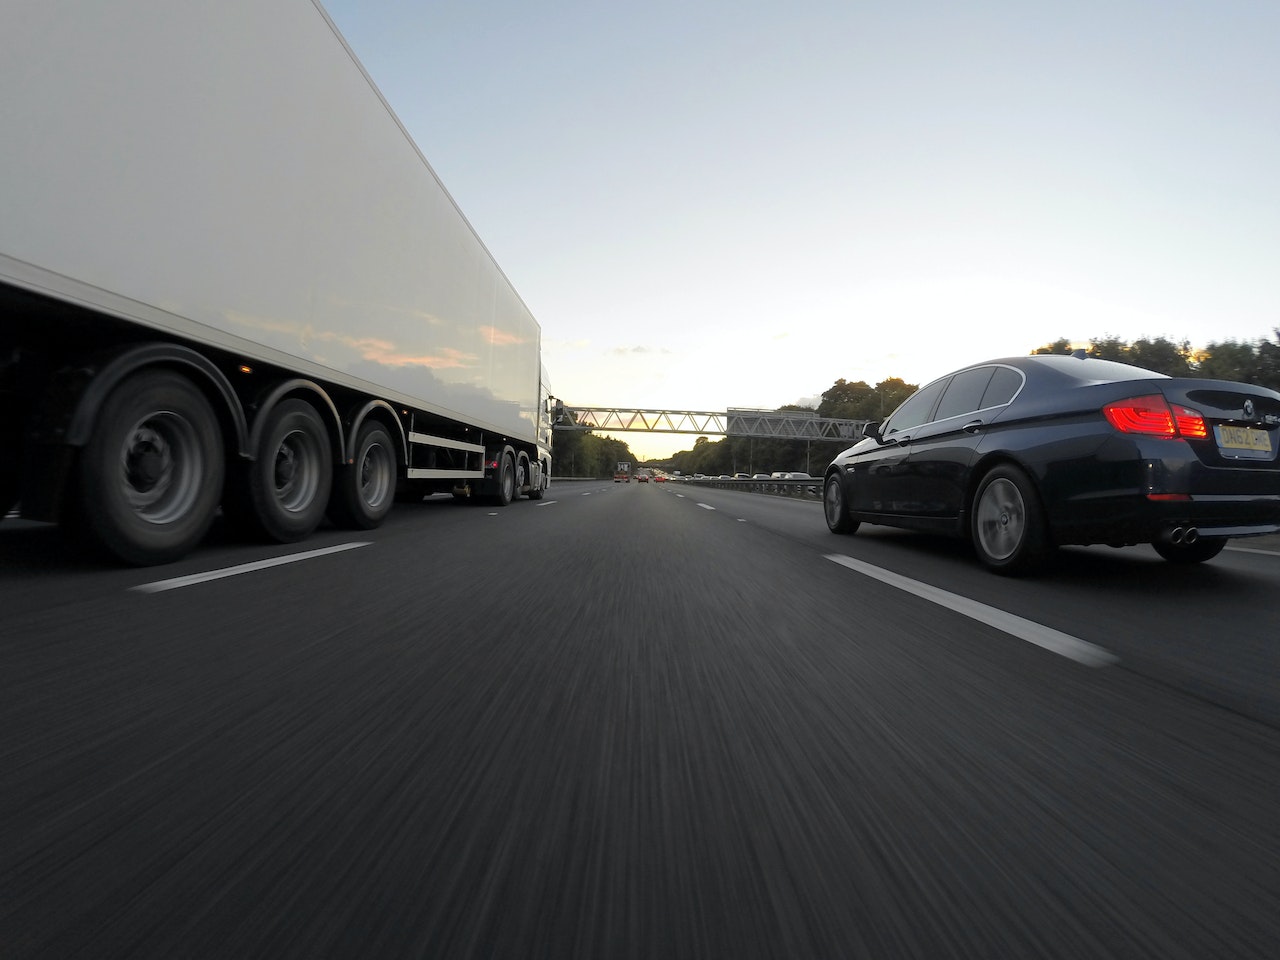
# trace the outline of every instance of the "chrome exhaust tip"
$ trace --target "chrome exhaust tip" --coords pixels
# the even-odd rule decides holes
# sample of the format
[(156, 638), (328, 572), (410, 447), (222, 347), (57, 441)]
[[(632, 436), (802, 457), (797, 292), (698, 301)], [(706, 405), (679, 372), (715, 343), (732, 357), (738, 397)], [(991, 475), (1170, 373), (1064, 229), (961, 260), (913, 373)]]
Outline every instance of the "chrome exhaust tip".
[(1172, 544), (1179, 544), (1183, 542), (1184, 536), (1184, 529), (1179, 526), (1171, 529), (1166, 536), (1168, 542)]
[(1187, 545), (1195, 543), (1198, 539), (1198, 530), (1194, 527), (1187, 527), (1183, 534), (1182, 542)]

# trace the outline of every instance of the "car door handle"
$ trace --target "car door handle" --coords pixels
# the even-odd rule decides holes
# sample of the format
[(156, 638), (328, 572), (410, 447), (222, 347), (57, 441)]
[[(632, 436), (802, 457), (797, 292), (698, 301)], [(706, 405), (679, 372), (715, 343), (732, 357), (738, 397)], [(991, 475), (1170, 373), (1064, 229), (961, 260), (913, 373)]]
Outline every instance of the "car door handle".
[(963, 432), (971, 434), (977, 434), (983, 425), (983, 421), (979, 420), (975, 420), (965, 424), (962, 428)]

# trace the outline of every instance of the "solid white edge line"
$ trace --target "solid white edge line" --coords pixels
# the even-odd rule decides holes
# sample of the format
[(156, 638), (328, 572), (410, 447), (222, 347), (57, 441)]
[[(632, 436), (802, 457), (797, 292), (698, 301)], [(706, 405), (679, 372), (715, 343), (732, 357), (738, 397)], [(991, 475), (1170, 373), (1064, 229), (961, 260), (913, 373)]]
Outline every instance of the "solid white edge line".
[(208, 572), (148, 583), (129, 588), (133, 592), (152, 593), (161, 592), (184, 587), (204, 582), (233, 576), (371, 545), (371, 542), (353, 542), (291, 555), (258, 561)]
[(947, 608), (955, 612), (1087, 666), (1096, 667), (1116, 664), (1120, 659), (1104, 648), (1045, 626), (979, 602), (903, 576), (844, 555), (828, 554), (827, 559), (869, 577)]
[(1280, 552), (1255, 548), (1230, 546), (1229, 544), (1224, 549), (1231, 552), (1251, 553), (1250, 554), (1274, 556), (1280, 556)]

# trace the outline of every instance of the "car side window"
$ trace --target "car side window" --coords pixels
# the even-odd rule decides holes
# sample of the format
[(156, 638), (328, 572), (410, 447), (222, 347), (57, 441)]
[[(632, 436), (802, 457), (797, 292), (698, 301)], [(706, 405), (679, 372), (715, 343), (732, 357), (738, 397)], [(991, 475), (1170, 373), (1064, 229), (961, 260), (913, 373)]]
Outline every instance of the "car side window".
[(996, 368), (987, 366), (963, 371), (955, 375), (943, 395), (933, 420), (942, 420), (976, 411), (982, 407), (982, 400)]
[(1017, 371), (1008, 367), (997, 367), (991, 379), (981, 400), (981, 408), (987, 408), (1007, 404), (1019, 391), (1023, 382), (1023, 376)]
[(889, 438), (901, 431), (912, 429), (928, 421), (936, 401), (950, 380), (942, 380), (920, 389), (895, 410), (886, 423), (886, 429), (882, 436)]

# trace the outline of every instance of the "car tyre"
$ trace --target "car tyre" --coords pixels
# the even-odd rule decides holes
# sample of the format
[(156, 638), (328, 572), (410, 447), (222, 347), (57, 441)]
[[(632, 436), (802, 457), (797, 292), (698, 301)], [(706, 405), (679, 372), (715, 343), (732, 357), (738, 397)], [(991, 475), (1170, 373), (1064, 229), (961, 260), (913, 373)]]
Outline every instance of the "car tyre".
[(837, 534), (854, 534), (860, 525), (859, 521), (853, 520), (849, 514), (848, 501), (839, 474), (833, 473), (827, 477), (824, 487), (823, 501), (825, 519), (830, 530)]
[(1157, 554), (1167, 561), (1179, 564), (1192, 564), (1204, 562), (1217, 556), (1225, 548), (1228, 537), (1202, 537), (1190, 544), (1182, 543), (1177, 544), (1158, 542), (1152, 544)]
[(993, 468), (984, 475), (975, 493), (971, 513), (971, 540), (980, 560), (995, 573), (1011, 576), (1021, 576), (1036, 572), (1044, 566), (1053, 551), (1038, 493), (1026, 473), (1012, 464), (1003, 464)]

